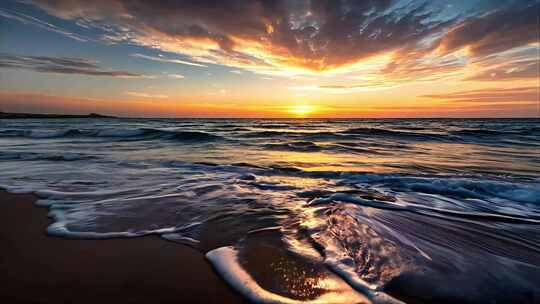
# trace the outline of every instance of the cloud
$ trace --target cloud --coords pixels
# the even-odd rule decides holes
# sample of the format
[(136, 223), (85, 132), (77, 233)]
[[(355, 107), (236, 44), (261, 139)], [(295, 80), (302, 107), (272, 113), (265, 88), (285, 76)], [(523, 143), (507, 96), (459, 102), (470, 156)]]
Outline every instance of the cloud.
[(168, 74), (169, 77), (177, 79), (183, 79), (186, 77), (180, 74)]
[(531, 104), (540, 103), (540, 87), (536, 87), (501, 88), (489, 88), (440, 94), (424, 95), (423, 97), (442, 100), (454, 103), (460, 103), (464, 102), (471, 103), (490, 103), (494, 104), (499, 103), (526, 103)]
[(45, 30), (51, 31), (70, 38), (76, 40), (80, 42), (85, 42), (91, 40), (90, 38), (79, 35), (69, 31), (47, 22), (41, 20), (32, 16), (18, 12), (6, 9), (0, 9), (0, 17), (6, 18), (20, 22), (24, 24), (29, 24)]
[[(540, 3), (519, 6), (519, 1), (516, 1), (515, 6), (508, 9), (499, 10), (483, 15), (470, 18), (451, 29), (441, 40), (440, 47), (446, 53), (465, 48), (474, 55), (487, 55), (504, 51), (531, 43), (536, 42), (540, 40), (539, 20)], [(531, 1), (521, 1), (524, 2), (533, 2)]]
[(167, 95), (159, 94), (150, 94), (142, 92), (141, 92), (127, 91), (129, 92), (125, 92), (125, 94), (131, 96), (135, 97), (148, 98), (157, 98), (161, 99), (164, 98), (168, 98), (168, 96)]
[(171, 63), (187, 65), (201, 67), (207, 67), (206, 65), (175, 59), (168, 58), (162, 57), (151, 56), (138, 53), (135, 53), (130, 55), (131, 57), (140, 58), (148, 60)]
[(528, 60), (523, 62), (515, 63), (504, 64), (500, 66), (494, 68), (488, 69), (466, 79), (468, 80), (489, 81), (516, 80), (540, 79), (540, 60)]
[(363, 84), (351, 85), (337, 85), (333, 84), (325, 85), (321, 85), (295, 86), (289, 87), (289, 90), (303, 92), (307, 92), (311, 91), (323, 93), (334, 94), (342, 94), (357, 93), (375, 91), (394, 88), (400, 86), (400, 84), (393, 82), (375, 81), (371, 81)]
[[(326, 1), (294, 0), (254, 1), (222, 0), (217, 6), (214, 0), (187, 1), (101, 0), (92, 1), (74, 0), (36, 0), (32, 2), (52, 15), (88, 26), (105, 28), (106, 34), (101, 37), (107, 43), (127, 42), (182, 55), (189, 59), (183, 60), (140, 54), (131, 55), (142, 59), (204, 67), (208, 64), (219, 64), (268, 76), (291, 76), (331, 73), (355, 73), (370, 80), (360, 79), (363, 86), (383, 81), (400, 84), (415, 81), (439, 81), (463, 76), (469, 65), (492, 55), (540, 41), (538, 29), (538, 12), (540, 8), (538, 1), (517, 0), (497, 1), (481, 1), (467, 11), (457, 3), (453, 5), (461, 14), (450, 14), (447, 6), (437, 1), (354, 0)], [(373, 58), (391, 54), (390, 61), (384, 66), (364, 72), (362, 65)], [(487, 72), (469, 80), (487, 79), (500, 64), (481, 67)], [(532, 71), (511, 75), (519, 78)]]
[(78, 58), (55, 57), (41, 56), (25, 56), (5, 54), (0, 54), (0, 68), (8, 68), (28, 70), (44, 73), (67, 74), (71, 74), (95, 76), (105, 76), (127, 78), (144, 78), (149, 76), (123, 71), (106, 70), (98, 66), (96, 61)]
[(453, 19), (434, 18), (439, 14), (429, 10), (427, 5), (414, 3), (404, 6), (391, 0), (371, 1), (309, 1), (305, 0), (255, 1), (242, 1), (230, 0), (220, 1), (218, 10), (214, 0), (191, 1), (149, 1), (135, 0), (93, 1), (37, 0), (36, 4), (51, 14), (64, 19), (83, 18), (110, 22), (130, 28), (137, 35), (133, 40), (141, 44), (187, 55), (199, 61), (222, 64), (239, 67), (274, 68), (284, 68), (291, 67), (315, 71), (323, 71), (354, 63), (369, 57), (416, 43), (426, 37), (442, 30), (454, 23)]

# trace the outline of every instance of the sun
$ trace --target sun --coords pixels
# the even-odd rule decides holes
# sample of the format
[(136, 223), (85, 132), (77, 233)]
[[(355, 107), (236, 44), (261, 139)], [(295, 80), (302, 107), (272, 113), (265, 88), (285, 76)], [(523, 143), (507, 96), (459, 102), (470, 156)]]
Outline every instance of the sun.
[(306, 117), (315, 112), (316, 108), (315, 106), (307, 104), (304, 104), (300, 105), (294, 105), (287, 108), (287, 111), (297, 117)]

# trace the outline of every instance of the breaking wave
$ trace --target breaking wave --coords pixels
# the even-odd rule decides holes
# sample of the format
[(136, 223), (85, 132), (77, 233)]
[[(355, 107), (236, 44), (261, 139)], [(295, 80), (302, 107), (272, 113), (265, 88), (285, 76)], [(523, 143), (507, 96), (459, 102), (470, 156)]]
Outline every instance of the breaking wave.
[(223, 139), (221, 136), (201, 131), (164, 130), (149, 128), (140, 128), (136, 129), (113, 129), (91, 130), (76, 129), (56, 130), (47, 131), (39, 130), (6, 130), (0, 131), (0, 137), (23, 137), (37, 139), (70, 138), (74, 137), (128, 139), (162, 139), (169, 140), (192, 141), (209, 141)]

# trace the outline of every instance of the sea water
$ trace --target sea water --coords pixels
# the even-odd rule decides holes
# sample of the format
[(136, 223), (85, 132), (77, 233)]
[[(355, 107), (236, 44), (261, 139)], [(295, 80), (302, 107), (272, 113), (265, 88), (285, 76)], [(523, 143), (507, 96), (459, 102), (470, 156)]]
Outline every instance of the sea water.
[[(322, 264), (340, 277), (352, 288), (375, 303), (423, 302), (532, 303), (540, 301), (540, 119), (396, 119), (362, 120), (176, 119), (26, 119), (22, 120), (0, 120), (0, 187), (14, 193), (34, 193), (40, 198), (38, 205), (48, 207), (53, 221), (46, 231), (52, 235), (73, 238), (122, 238), (156, 234), (166, 240), (189, 245), (203, 252), (227, 281), (252, 300), (264, 302), (296, 301), (264, 290), (254, 282), (239, 284), (250, 280), (238, 259), (246, 237), (258, 231), (278, 231), (286, 250)], [(208, 233), (219, 241), (206, 242)]]

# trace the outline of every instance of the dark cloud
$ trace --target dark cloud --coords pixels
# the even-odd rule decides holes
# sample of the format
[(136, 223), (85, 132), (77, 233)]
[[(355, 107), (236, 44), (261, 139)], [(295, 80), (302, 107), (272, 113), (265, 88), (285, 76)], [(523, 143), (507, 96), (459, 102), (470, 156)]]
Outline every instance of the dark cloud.
[(410, 4), (405, 7), (397, 7), (395, 1), (388, 0), (368, 1), (311, 1), (307, 0), (289, 1), (246, 1), (234, 0), (164, 1), (123, 0), (107, 1), (111, 5), (106, 5), (101, 1), (80, 1), (38, 0), (38, 5), (57, 16), (67, 18), (83, 17), (97, 19), (113, 19), (141, 33), (159, 35), (174, 39), (208, 40), (216, 43), (224, 54), (237, 57), (249, 64), (252, 59), (249, 55), (235, 52), (240, 40), (256, 43), (273, 57), (277, 63), (306, 67), (315, 70), (323, 70), (351, 63), (387, 51), (401, 48), (405, 45), (412, 44), (453, 24), (453, 20), (443, 20), (432, 18), (438, 13), (429, 11), (427, 5)]
[(441, 94), (427, 95), (421, 96), (428, 98), (439, 99), (451, 102), (468, 102), (491, 103), (510, 103), (521, 102), (540, 103), (540, 87), (519, 87), (517, 88), (504, 89), (498, 88), (492, 88), (473, 90)]
[(30, 70), (45, 73), (68, 74), (74, 74), (96, 76), (125, 77), (143, 77), (144, 75), (122, 71), (116, 71), (106, 70), (98, 66), (96, 62), (85, 59), (75, 58), (36, 56), (21, 56), (6, 54), (0, 54), (0, 68), (12, 68)]
[(539, 21), (540, 3), (537, 2), (521, 7), (517, 5), (508, 9), (498, 10), (486, 15), (476, 16), (468, 19), (454, 28), (445, 35), (441, 41), (441, 45), (445, 52), (451, 52), (468, 46), (471, 53), (475, 55), (487, 55), (508, 50), (520, 46), (539, 41), (540, 39)]
[(448, 12), (448, 2), (380, 0), (277, 0), (273, 1), (257, 0), (248, 1), (234, 0), (156, 0), (152, 1), (140, 0), (34, 0), (35, 4), (55, 16), (98, 28), (108, 24), (105, 40), (112, 43), (129, 41), (151, 47), (183, 54), (196, 61), (250, 68), (267, 69), (295, 66), (317, 71), (332, 69), (355, 63), (373, 56), (394, 52), (396, 58), (381, 74), (400, 73), (397, 78), (414, 78), (415, 73), (429, 73), (430, 66), (436, 72), (440, 70), (458, 69), (464, 66), (463, 62), (438, 62), (423, 59), (438, 50), (443, 56), (464, 48), (470, 49), (470, 56), (477, 57), (486, 56), (539, 41), (538, 22), (539, 1), (516, 0), (494, 1), (483, 1), (471, 11), (454, 14)]

